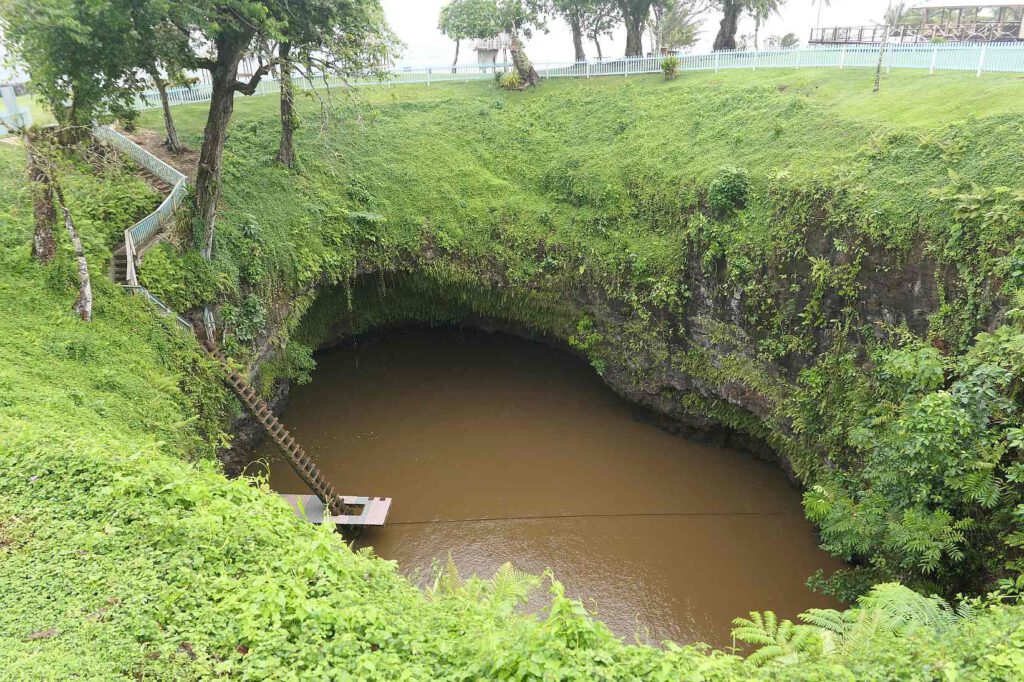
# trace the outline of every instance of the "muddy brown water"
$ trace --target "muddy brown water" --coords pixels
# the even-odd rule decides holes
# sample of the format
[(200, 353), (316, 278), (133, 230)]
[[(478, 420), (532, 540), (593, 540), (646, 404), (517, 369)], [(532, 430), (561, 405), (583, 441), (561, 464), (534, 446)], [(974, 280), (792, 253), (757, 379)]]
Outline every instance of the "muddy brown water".
[[(772, 610), (789, 619), (810, 607), (841, 606), (805, 588), (806, 577), (821, 567), (828, 573), (841, 565), (817, 547), (813, 526), (803, 517), (799, 494), (778, 467), (745, 454), (700, 444), (672, 435), (645, 421), (641, 411), (612, 392), (585, 362), (558, 350), (511, 336), (468, 330), (415, 328), (361, 339), (320, 354), (312, 383), (294, 388), (284, 421), (342, 493), (394, 498), (387, 527), (364, 532), (357, 543), (397, 562), (403, 572), (426, 581), (434, 561), (452, 555), (462, 575), (490, 576), (504, 561), (536, 574), (550, 566), (570, 596), (580, 599), (617, 634), (629, 640), (728, 643), (731, 620), (752, 610)], [(278, 492), (308, 492), (272, 446), (265, 444), (255, 455), (270, 461), (270, 484)]]

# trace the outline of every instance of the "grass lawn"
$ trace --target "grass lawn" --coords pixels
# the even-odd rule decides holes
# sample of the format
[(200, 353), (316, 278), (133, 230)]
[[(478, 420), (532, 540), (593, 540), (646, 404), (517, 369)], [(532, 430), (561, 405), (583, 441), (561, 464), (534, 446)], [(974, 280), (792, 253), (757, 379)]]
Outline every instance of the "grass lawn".
[[(837, 117), (848, 120), (904, 126), (926, 127), (944, 125), (969, 116), (984, 116), (1024, 111), (1024, 77), (1017, 75), (987, 74), (980, 78), (968, 73), (941, 73), (933, 75), (913, 70), (898, 70), (883, 76), (881, 92), (872, 94), (874, 75), (870, 70), (807, 69), (803, 70), (764, 69), (755, 71), (737, 70), (716, 74), (709, 72), (683, 72), (674, 82), (661, 85), (666, 89), (702, 87), (719, 88), (744, 88), (762, 85), (786, 89), (829, 107)], [(586, 79), (563, 78), (544, 81), (538, 88), (522, 93), (503, 93), (489, 81), (366, 88), (358, 91), (369, 103), (385, 103), (399, 99), (404, 103), (432, 101), (454, 97), (499, 96), (504, 99), (540, 97), (570, 90), (614, 91), (641, 82), (661, 81), (659, 74), (627, 78), (609, 77)], [(235, 122), (277, 113), (277, 95), (236, 97)], [(178, 127), (196, 136), (205, 123), (206, 104), (174, 107)], [(143, 112), (140, 125), (155, 128), (163, 126), (160, 110)], [(300, 98), (308, 112), (313, 108), (312, 100)]]

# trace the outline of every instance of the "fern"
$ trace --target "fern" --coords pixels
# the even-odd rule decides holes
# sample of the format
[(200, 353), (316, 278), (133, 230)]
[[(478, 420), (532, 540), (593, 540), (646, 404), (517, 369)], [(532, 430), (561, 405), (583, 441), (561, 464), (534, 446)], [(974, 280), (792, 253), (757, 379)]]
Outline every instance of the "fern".
[(921, 627), (944, 631), (954, 626), (958, 619), (957, 612), (944, 600), (936, 596), (926, 597), (898, 583), (886, 583), (875, 586), (870, 593), (860, 599), (860, 609), (879, 612), (887, 617), (896, 631), (907, 633)]
[(432, 586), (425, 591), (432, 599), (446, 595), (462, 594), (464, 583), (452, 556), (449, 551), (444, 568), (440, 568), (435, 561), (433, 570), (435, 577)]
[(733, 621), (734, 628), (732, 634), (735, 639), (750, 644), (759, 645), (759, 648), (749, 655), (747, 659), (748, 663), (757, 667), (772, 663), (787, 665), (797, 663), (803, 654), (821, 650), (821, 639), (819, 630), (815, 627), (795, 624), (791, 621), (785, 620), (780, 623), (772, 610), (764, 612), (750, 612), (750, 619), (738, 618)]
[(973, 617), (973, 608), (967, 601), (955, 608), (937, 596), (926, 597), (898, 583), (878, 584), (859, 600), (859, 607), (842, 612), (829, 609), (812, 609), (800, 615), (800, 620), (819, 631), (822, 641), (822, 649), (825, 654), (840, 653), (853, 656), (858, 650), (875, 645), (878, 636), (890, 637), (908, 634), (920, 628), (941, 632), (949, 631), (961, 620)]
[(492, 604), (499, 605), (515, 606), (526, 601), (531, 591), (540, 585), (540, 578), (522, 571), (515, 569), (511, 563), (506, 562), (497, 571), (489, 583), (489, 598)]

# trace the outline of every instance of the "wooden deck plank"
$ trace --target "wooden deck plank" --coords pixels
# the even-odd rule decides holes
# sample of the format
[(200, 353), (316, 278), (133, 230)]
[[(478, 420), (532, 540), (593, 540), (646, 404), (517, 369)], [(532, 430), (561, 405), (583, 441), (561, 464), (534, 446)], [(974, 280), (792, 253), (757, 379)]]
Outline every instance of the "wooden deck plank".
[(357, 515), (347, 515), (325, 516), (325, 508), (323, 503), (317, 496), (297, 494), (280, 494), (282, 498), (288, 501), (297, 515), (308, 520), (313, 523), (318, 524), (329, 522), (339, 525), (360, 526), (384, 526), (392, 502), (391, 498), (371, 498), (363, 496), (339, 496), (346, 505), (362, 507), (361, 513)]

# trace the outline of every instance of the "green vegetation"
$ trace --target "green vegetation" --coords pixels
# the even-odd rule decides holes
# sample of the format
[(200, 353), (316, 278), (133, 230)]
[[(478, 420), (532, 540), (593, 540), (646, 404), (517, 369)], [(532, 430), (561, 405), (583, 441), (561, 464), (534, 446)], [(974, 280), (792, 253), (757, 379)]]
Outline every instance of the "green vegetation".
[[(851, 611), (810, 611), (798, 625), (757, 613), (737, 623), (737, 638), (760, 648), (748, 660), (698, 647), (627, 647), (550, 581), (551, 603), (541, 618), (516, 615), (515, 606), (536, 581), (505, 568), (491, 580), (463, 580), (449, 567), (425, 593), (411, 586), (389, 562), (351, 552), (332, 532), (310, 528), (256, 483), (225, 480), (211, 458), (233, 407), (193, 341), (97, 275), (95, 321), (84, 325), (70, 313), (74, 282), (66, 246), (46, 269), (28, 260), (32, 208), (20, 148), (0, 144), (0, 582), (0, 661), (19, 678), (106, 678), (711, 680), (1014, 679), (1024, 670), (1024, 611), (1017, 603), (1020, 552), (1022, 336), (1018, 304), (1021, 155), (1023, 81), (993, 78), (976, 85), (995, 94), (968, 120), (952, 100), (975, 80), (934, 78), (927, 99), (887, 110), (924, 77), (897, 74), (871, 108), (862, 104), (869, 74), (732, 74), (553, 83), (525, 93), (506, 93), (492, 84), (372, 91), (321, 135), (314, 125), (299, 127), (295, 171), (272, 164), (279, 133), (275, 98), (240, 101), (225, 152), (224, 203), (212, 262), (177, 252), (175, 238), (146, 256), (142, 280), (179, 309), (220, 302), (228, 350), (243, 362), (272, 347), (289, 349), (264, 368), (263, 381), (309, 373), (309, 352), (339, 325), (350, 331), (403, 320), (503, 317), (569, 342), (626, 389), (654, 389), (683, 408), (761, 437), (775, 446), (809, 487), (806, 504), (832, 551), (857, 558), (862, 567), (827, 585), (861, 601)], [(96, 276), (117, 236), (155, 197), (116, 164), (98, 170), (71, 160), (66, 181)], [(907, 303), (871, 285), (903, 274), (936, 292), (883, 319), (876, 307)], [(194, 147), (206, 115), (199, 108), (175, 111), (184, 139)], [(673, 393), (658, 379), (665, 374), (692, 377), (694, 391)], [(954, 599), (957, 590), (979, 595), (965, 605)], [(896, 577), (923, 593), (887, 584)]]
[[(268, 100), (241, 101), (229, 151), (227, 202), (214, 280), (234, 296), (228, 345), (239, 356), (264, 346), (259, 330), (279, 316), (273, 343), (284, 345), (308, 304), (281, 315), (282, 305), (318, 281), (339, 283), (337, 319), (352, 305), (345, 285), (359, 272), (455, 271), (476, 287), (554, 295), (570, 309), (560, 330), (544, 330), (585, 350), (597, 368), (626, 390), (641, 395), (673, 390), (656, 377), (679, 372), (697, 388), (672, 397), (680, 411), (706, 416), (771, 443), (808, 487), (807, 510), (822, 528), (826, 547), (860, 567), (825, 586), (850, 600), (877, 581), (894, 579), (947, 596), (1018, 588), (1020, 479), (1017, 303), (1017, 239), (1022, 228), (1021, 150), (1010, 143), (1024, 132), (1024, 118), (1012, 102), (1024, 88), (1021, 81), (897, 74), (880, 97), (869, 99), (870, 73), (689, 74), (670, 84), (647, 78), (545, 83), (543, 90), (508, 94), (489, 84), (375, 90), (327, 133), (300, 139), (304, 164), (295, 175), (267, 166), (273, 135)], [(143, 279), (157, 291), (173, 294), (193, 271), (143, 268)], [(974, 88), (993, 94), (975, 116), (963, 118), (954, 100), (974, 102)], [(324, 337), (300, 329), (297, 339), (309, 349)], [(213, 301), (222, 293), (210, 285), (202, 302)], [(424, 303), (424, 318), (436, 316), (436, 306)], [(589, 324), (584, 345), (575, 331)]]

